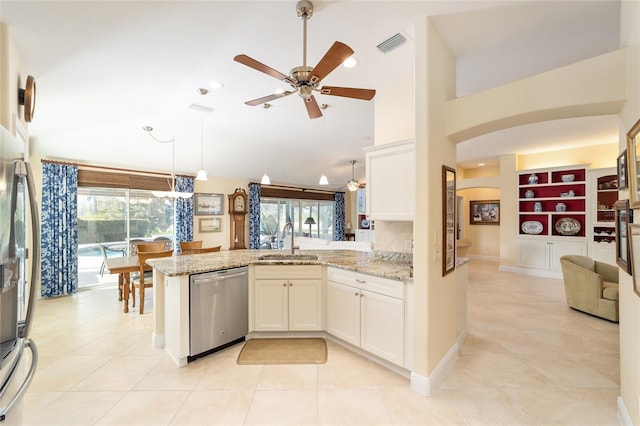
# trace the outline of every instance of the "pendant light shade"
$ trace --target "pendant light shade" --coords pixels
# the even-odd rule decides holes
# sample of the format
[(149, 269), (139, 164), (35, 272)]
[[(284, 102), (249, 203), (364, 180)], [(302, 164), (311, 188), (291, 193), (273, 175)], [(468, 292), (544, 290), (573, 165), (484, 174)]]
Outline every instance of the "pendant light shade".
[(360, 185), (358, 181), (354, 179), (354, 166), (356, 162), (356, 160), (351, 160), (350, 162), (352, 166), (352, 179), (348, 181), (347, 186), (348, 189), (353, 192), (358, 190), (359, 188), (360, 190)]
[[(206, 172), (203, 165), (204, 159), (204, 144), (203, 140), (204, 120), (204, 106), (200, 109), (201, 111), (201, 167), (197, 174), (195, 179), (199, 181), (206, 181), (208, 180)], [(201, 88), (197, 91), (203, 96), (208, 93), (208, 89)]]
[(327, 178), (325, 174), (323, 173), (319, 181), (319, 185), (329, 185), (328, 179)]
[(264, 185), (269, 185), (271, 184), (270, 179), (266, 172), (265, 173), (261, 180), (261, 184)]

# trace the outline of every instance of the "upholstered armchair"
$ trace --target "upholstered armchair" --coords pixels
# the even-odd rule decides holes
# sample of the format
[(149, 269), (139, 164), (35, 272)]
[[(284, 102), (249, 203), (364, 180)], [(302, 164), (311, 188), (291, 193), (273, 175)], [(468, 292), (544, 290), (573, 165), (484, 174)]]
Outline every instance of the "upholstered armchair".
[(573, 255), (565, 255), (560, 258), (562, 268), (566, 298), (568, 305), (572, 308), (615, 322), (619, 322), (618, 287), (618, 267), (616, 266), (597, 261), (585, 256)]

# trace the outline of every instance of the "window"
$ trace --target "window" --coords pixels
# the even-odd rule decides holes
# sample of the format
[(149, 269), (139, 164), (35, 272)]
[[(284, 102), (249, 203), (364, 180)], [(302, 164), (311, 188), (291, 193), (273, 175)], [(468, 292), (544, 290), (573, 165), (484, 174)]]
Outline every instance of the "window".
[[(261, 228), (260, 233), (261, 249), (274, 248), (283, 248), (282, 230), (287, 222), (292, 222), (295, 236), (301, 236), (333, 240), (334, 230), (334, 201), (303, 200), (272, 198), (262, 198), (260, 206), (260, 220)], [(311, 216), (316, 223), (309, 225), (304, 222)]]

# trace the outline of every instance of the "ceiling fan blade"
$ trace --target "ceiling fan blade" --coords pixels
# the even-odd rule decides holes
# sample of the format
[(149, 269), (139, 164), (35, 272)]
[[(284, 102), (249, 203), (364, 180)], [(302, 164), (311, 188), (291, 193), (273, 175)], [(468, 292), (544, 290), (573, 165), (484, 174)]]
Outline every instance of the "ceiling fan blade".
[(242, 54), (234, 57), (234, 61), (242, 64), (261, 72), (273, 77), (279, 80), (284, 81), (288, 83), (292, 83), (290, 77), (260, 62), (246, 55)]
[(305, 106), (306, 106), (309, 117), (311, 119), (322, 117), (322, 113), (320, 109), (314, 96), (312, 94), (309, 98), (304, 100)]
[(309, 78), (310, 84), (316, 84), (330, 73), (345, 60), (355, 52), (350, 47), (343, 43), (336, 41), (317, 64), (310, 74)]
[(320, 90), (320, 94), (345, 97), (358, 99), (365, 100), (371, 100), (375, 95), (376, 91), (371, 89), (364, 89), (343, 87), (327, 86), (323, 86)]
[(255, 106), (263, 104), (267, 102), (287, 96), (296, 92), (289, 91), (285, 91), (285, 92), (266, 96), (249, 101), (245, 102), (245, 104), (251, 106)]

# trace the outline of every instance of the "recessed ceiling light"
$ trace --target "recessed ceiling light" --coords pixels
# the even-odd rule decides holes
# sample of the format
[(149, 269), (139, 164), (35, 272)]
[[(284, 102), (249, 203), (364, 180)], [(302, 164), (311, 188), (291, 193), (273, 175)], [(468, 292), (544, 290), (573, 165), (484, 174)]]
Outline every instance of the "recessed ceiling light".
[(481, 166), (485, 166), (485, 163), (478, 163), (478, 166), (483, 167)]
[(353, 57), (350, 57), (343, 61), (342, 65), (347, 68), (351, 68), (355, 67), (358, 63), (357, 59)]
[(220, 89), (224, 87), (222, 83), (217, 81), (211, 81), (209, 84), (210, 87), (214, 89)]
[(274, 90), (274, 94), (280, 94), (284, 93), (285, 90), (281, 88), (278, 88)]

